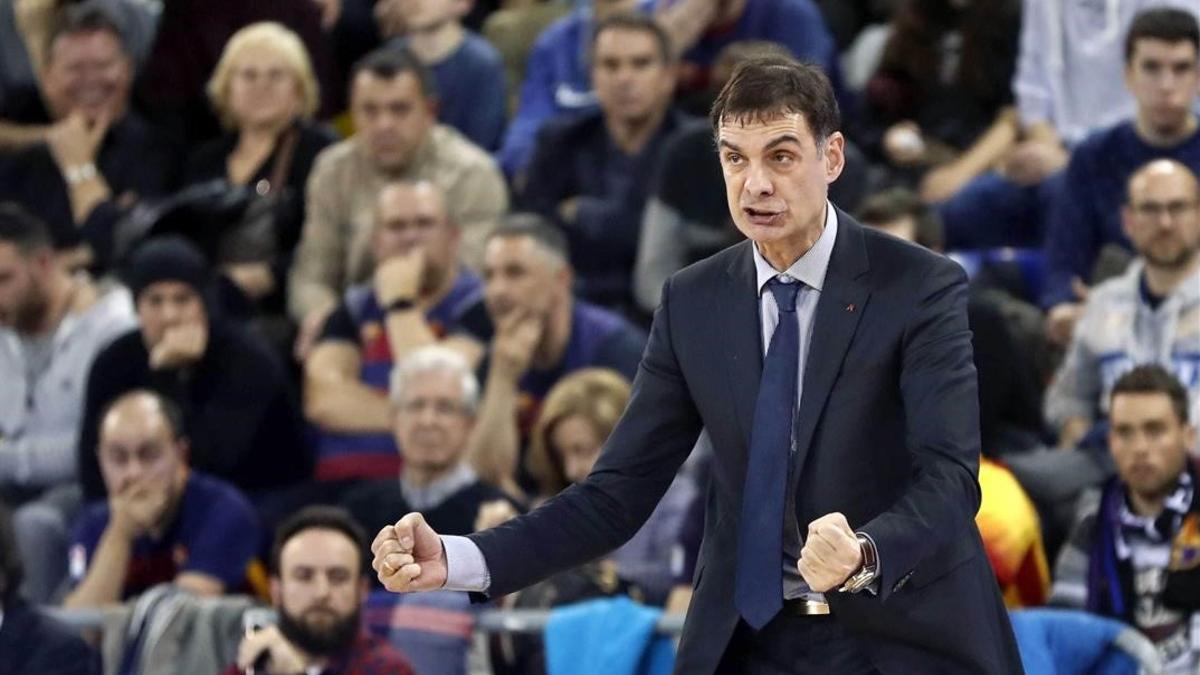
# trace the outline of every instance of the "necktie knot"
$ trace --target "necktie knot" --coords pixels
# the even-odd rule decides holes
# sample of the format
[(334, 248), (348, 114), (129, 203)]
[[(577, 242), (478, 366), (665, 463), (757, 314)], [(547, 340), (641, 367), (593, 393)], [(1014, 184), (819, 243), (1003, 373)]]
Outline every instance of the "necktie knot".
[(778, 308), (780, 312), (794, 313), (798, 293), (803, 284), (797, 280), (783, 281), (780, 275), (770, 279), (767, 283), (767, 287), (773, 294)]

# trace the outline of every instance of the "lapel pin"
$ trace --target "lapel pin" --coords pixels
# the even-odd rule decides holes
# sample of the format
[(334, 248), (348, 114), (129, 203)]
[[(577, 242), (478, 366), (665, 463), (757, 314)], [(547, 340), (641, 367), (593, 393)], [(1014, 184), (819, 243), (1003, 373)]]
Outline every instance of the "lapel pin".
[(856, 305), (852, 303), (846, 306), (846, 311), (852, 313), (855, 311)]

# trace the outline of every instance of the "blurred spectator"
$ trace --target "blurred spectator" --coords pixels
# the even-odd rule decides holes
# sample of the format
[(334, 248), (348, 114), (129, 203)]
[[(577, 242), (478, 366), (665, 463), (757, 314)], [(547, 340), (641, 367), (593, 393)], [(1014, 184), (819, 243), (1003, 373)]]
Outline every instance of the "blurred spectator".
[(381, 16), (384, 35), (392, 39), (388, 46), (406, 47), (430, 70), (436, 83), (437, 115), (439, 121), (456, 129), (482, 149), (492, 153), (499, 148), (507, 119), (505, 80), (502, 60), (494, 47), (479, 35), (463, 27), (460, 19), (473, 3), (468, 0), (383, 0), (377, 4), (376, 13)]
[[(867, 84), (864, 94), (862, 141), (872, 154), (884, 160), (895, 182), (916, 187), (927, 204), (946, 201), (995, 162), (1016, 140), (1016, 120), (1010, 85), (1015, 68), (1020, 15), (1019, 0), (985, 0), (962, 4), (949, 0), (906, 0), (895, 13), (879, 67)], [(958, 233), (958, 222), (946, 222), (948, 246), (972, 245), (969, 233)]]
[(147, 115), (193, 146), (218, 136), (221, 131), (217, 117), (206, 99), (206, 87), (231, 37), (239, 30), (254, 23), (268, 21), (280, 23), (298, 35), (312, 59), (322, 93), (321, 117), (330, 116), (338, 110), (337, 101), (340, 94), (321, 23), (323, 9), (313, 0), (257, 0), (250, 2), (235, 0), (171, 0), (162, 3), (157, 35), (138, 86), (137, 99)]
[(545, 122), (564, 113), (584, 113), (597, 111), (598, 104), (590, 83), (591, 62), (590, 57), (593, 27), (608, 17), (638, 9), (649, 10), (652, 3), (645, 0), (591, 0), (580, 4), (572, 13), (554, 22), (538, 36), (530, 54), (519, 97), (519, 106), (506, 132), (497, 160), (504, 173), (519, 184), (533, 152), (538, 133)]
[(227, 43), (208, 86), (209, 99), (227, 132), (220, 138), (204, 144), (191, 154), (184, 175), (185, 184), (208, 183), (251, 193), (263, 202), (250, 202), (235, 229), (232, 223), (213, 223), (227, 228), (214, 252), (216, 261), (248, 302), (262, 312), (281, 319), (285, 313), (287, 275), (304, 220), (307, 180), (317, 154), (336, 140), (331, 132), (311, 122), (319, 104), (319, 89), (307, 50), (296, 34), (278, 23), (262, 22), (242, 28)]
[(1187, 454), (1196, 442), (1196, 427), (1189, 422), (1187, 392), (1168, 372), (1156, 365), (1141, 366), (1120, 377), (1111, 390), (1109, 444), (1118, 475), (1105, 484), (1100, 494), (1082, 502), (1074, 531), (1057, 561), (1051, 604), (1078, 608), (1126, 622), (1140, 630), (1157, 645), (1164, 673), (1184, 675), (1200, 668), (1200, 647), (1194, 638), (1200, 631), (1200, 568), (1196, 564), (1196, 542), (1200, 532), (1200, 501), (1196, 493), (1200, 470)]
[(617, 314), (572, 297), (572, 275), (565, 238), (559, 230), (532, 213), (511, 216), (488, 240), (485, 257), (485, 302), (496, 329), (480, 372), (486, 373), (483, 400), (471, 446), (471, 462), (482, 479), (515, 495), (522, 494), (516, 483), (521, 451), (542, 399), (559, 379), (584, 367), (610, 367), (631, 380), (636, 372), (647, 336)]
[(331, 675), (412, 675), (413, 671), (403, 654), (383, 641), (362, 631), (361, 610), (368, 593), (367, 567), (362, 552), (369, 546), (363, 530), (342, 509), (316, 506), (298, 511), (277, 529), (271, 555), (270, 593), (273, 608), (278, 612), (278, 624), (256, 627), (247, 632), (238, 650), (237, 663), (229, 666), (223, 675), (239, 675), (244, 672), (287, 673), (320, 673)]
[(1174, 5), (1196, 12), (1200, 7), (1195, 0), (1129, 0), (1113, 4), (1024, 0), (1020, 46), (1013, 86), (1019, 137), (987, 172), (977, 177), (939, 207), (952, 247), (1042, 244), (1049, 215), (1061, 188), (1062, 172), (1074, 147), (1090, 132), (1116, 123), (1134, 113), (1132, 96), (1116, 75), (1122, 70), (1121, 44), (1137, 12), (1154, 6)]
[(306, 220), (290, 281), (289, 307), (295, 320), (302, 322), (298, 353), (305, 355), (342, 292), (349, 286), (366, 281), (371, 273), (369, 250), (375, 204), (380, 188), (397, 179), (431, 181), (445, 192), (448, 215), (462, 229), (461, 261), (477, 270), (485, 239), (507, 208), (506, 186), (492, 159), (454, 130), (436, 123), (433, 85), (429, 73), (407, 49), (384, 48), (371, 53), (357, 65), (352, 77), (351, 104), (357, 135), (327, 149), (318, 158), (310, 179)]
[(1136, 17), (1126, 39), (1125, 82), (1137, 101), (1136, 117), (1089, 136), (1073, 153), (1047, 225), (1046, 240), (1047, 281), (1041, 304), (1048, 309), (1047, 335), (1054, 343), (1066, 346), (1083, 308), (1083, 296), (1101, 249), (1110, 244), (1129, 251), (1131, 243), (1122, 230), (1121, 203), (1130, 174), (1154, 158), (1171, 158), (1196, 171), (1200, 168), (1200, 135), (1194, 110), (1200, 78), (1200, 34), (1195, 13), (1170, 9), (1146, 10)]
[(85, 377), (96, 355), (116, 337), (135, 325), (131, 298), (123, 288), (99, 287), (84, 275), (71, 276), (53, 250), (48, 226), (13, 204), (0, 204), (0, 380), (7, 384), (0, 388), (0, 500), (19, 507), (14, 516), (15, 540), (27, 564), (25, 595), (35, 602), (47, 602), (65, 574), (65, 546), (69, 526), (80, 506), (81, 496), (75, 480), (77, 472), (75, 447), (84, 405)]
[(97, 454), (108, 493), (107, 501), (90, 504), (76, 524), (69, 556), (69, 575), (74, 588), (63, 602), (67, 608), (93, 608), (119, 602), (166, 581), (203, 596), (248, 591), (253, 577), (259, 525), (251, 504), (232, 485), (188, 468), (189, 443), (183, 434), (181, 412), (165, 398), (146, 390), (135, 390), (118, 397), (102, 414)]
[(482, 35), (495, 47), (501, 58), (505, 71), (507, 96), (506, 109), (510, 116), (516, 112), (534, 43), (544, 30), (572, 9), (570, 5), (549, 0), (540, 0), (531, 4), (500, 9), (489, 16), (481, 30)]
[(820, 12), (811, 0), (664, 0), (657, 15), (671, 35), (673, 45), (682, 56), (680, 87), (684, 93), (702, 90), (708, 86), (718, 54), (731, 43), (748, 40), (760, 40), (778, 43), (787, 49), (794, 58), (820, 65), (831, 81), (843, 110), (852, 110), (843, 90), (837, 48)]
[[(715, 148), (712, 125), (698, 122), (684, 125), (663, 141), (648, 188), (648, 196), (643, 214), (633, 277), (633, 294), (639, 309), (648, 315), (657, 307), (662, 285), (671, 274), (741, 240), (742, 236), (733, 225), (724, 193), (724, 177)], [(717, 58), (710, 87), (692, 98), (691, 105), (708, 112), (717, 94), (739, 64), (751, 58), (790, 56), (782, 45), (764, 41), (740, 41), (726, 46)], [(845, 165), (841, 175), (829, 188), (829, 199), (847, 212), (856, 209), (866, 188), (867, 162), (853, 141), (846, 140)]]
[(32, 673), (53, 673), (57, 675), (98, 675), (102, 672), (100, 657), (71, 627), (62, 624), (28, 605), (18, 592), (21, 585), (23, 568), (17, 550), (8, 511), (0, 501), (0, 675), (22, 675)]
[[(1030, 359), (1010, 330), (999, 302), (992, 296), (973, 287), (967, 310), (975, 364), (979, 382), (981, 446), (986, 457), (1001, 458), (1013, 451), (1028, 449), (1040, 439), (1042, 423), (1040, 402), (1041, 394)], [(860, 222), (936, 251), (941, 251), (942, 233), (936, 214), (911, 191), (901, 188), (893, 188), (867, 198), (858, 214)]]
[(405, 466), (401, 476), (369, 482), (351, 490), (344, 502), (358, 522), (371, 533), (395, 523), (404, 513), (418, 510), (433, 527), (441, 526), (448, 534), (465, 535), (474, 532), (484, 505), (498, 501), (506, 505), (508, 513), (514, 515), (523, 508), (497, 488), (482, 482), (467, 460), (468, 443), (479, 406), (479, 385), (470, 367), (460, 354), (440, 346), (429, 346), (416, 351), (398, 364), (392, 375), (391, 389), (393, 429), (397, 445), (403, 449)]
[(42, 141), (14, 154), (0, 155), (0, 198), (18, 201), (51, 225), (59, 248), (86, 244), (99, 267), (107, 265), (117, 223), (141, 200), (163, 195), (176, 184), (179, 148), (130, 109), (130, 88), (134, 73), (130, 48), (116, 23), (103, 8), (86, 3), (65, 10), (49, 37), (46, 63), (39, 90), (23, 100), (8, 99), (0, 116), (19, 124), (50, 125)]
[(394, 481), (403, 464), (392, 436), (393, 416), (386, 394), (393, 366), (421, 347), (438, 343), (460, 353), (474, 366), (482, 355), (482, 344), (467, 332), (462, 322), (487, 325), (480, 279), (458, 262), (459, 226), (448, 218), (443, 191), (428, 181), (412, 183), (400, 182), (387, 185), (378, 193), (371, 249), (377, 264), (373, 282), (352, 287), (326, 322), (321, 337), (306, 362), (305, 411), (308, 419), (320, 428), (316, 479), (387, 478)]
[(551, 121), (540, 130), (521, 199), (522, 205), (557, 223), (567, 235), (578, 296), (610, 308), (628, 309), (632, 306), (631, 282), (643, 210), (653, 170), (665, 138), (688, 119), (670, 106), (674, 84), (674, 58), (667, 34), (650, 16), (618, 13), (597, 23), (592, 43), (592, 80), (601, 111)]
[(141, 327), (124, 334), (98, 355), (89, 375), (86, 403), (79, 444), (80, 477), (87, 499), (98, 499), (106, 494), (95, 452), (101, 412), (110, 402), (129, 390), (147, 388), (166, 396), (183, 410), (184, 429), (190, 441), (190, 465), (252, 493), (297, 482), (311, 475), (311, 454), (301, 434), (301, 418), (281, 364), (266, 346), (240, 326), (222, 319), (212, 303), (211, 272), (201, 254), (184, 240), (168, 237), (151, 240), (134, 253), (129, 263), (127, 277)]
[[(574, 372), (558, 382), (546, 396), (532, 434), (529, 453), (526, 458), (528, 470), (538, 483), (539, 499), (549, 499), (573, 484), (582, 482), (591, 471), (604, 444), (628, 402), (630, 387), (628, 380), (612, 370), (589, 368)], [(684, 520), (692, 503), (699, 498), (699, 491), (690, 476), (679, 474), (647, 521), (633, 538), (608, 556), (615, 563), (618, 576), (641, 587), (647, 602), (662, 605), (675, 583), (674, 559), (682, 554), (678, 551)]]
[[(38, 97), (37, 88), (47, 60), (48, 39), (59, 13), (73, 3), (63, 0), (0, 0), (0, 111), (7, 110), (7, 98)], [(137, 0), (87, 0), (88, 4), (103, 7), (119, 27), (126, 40), (137, 67), (144, 62), (154, 37), (157, 24), (157, 15), (148, 4)], [(33, 132), (33, 139), (39, 138), (38, 129), (23, 129), (8, 126), (0, 113), (0, 149), (22, 141), (22, 131)]]
[(1177, 162), (1157, 159), (1135, 172), (1128, 185), (1128, 203), (1122, 210), (1123, 227), (1140, 255), (1123, 275), (1100, 284), (1091, 291), (1067, 355), (1045, 395), (1045, 417), (1058, 434), (1060, 448), (1009, 458), (1010, 467), (1043, 510), (1047, 528), (1064, 530), (1069, 523), (1079, 491), (1111, 476), (1112, 464), (1105, 450), (1107, 405), (1113, 385), (1122, 374), (1140, 363), (1158, 363), (1177, 375), (1194, 398), (1196, 413), (1200, 414), (1200, 190), (1195, 173)]

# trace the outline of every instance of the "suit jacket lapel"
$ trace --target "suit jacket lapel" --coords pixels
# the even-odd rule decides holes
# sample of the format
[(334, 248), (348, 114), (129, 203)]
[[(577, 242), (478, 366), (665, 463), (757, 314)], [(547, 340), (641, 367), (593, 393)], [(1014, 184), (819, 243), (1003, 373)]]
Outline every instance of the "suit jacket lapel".
[(803, 385), (795, 435), (796, 451), (793, 466), (796, 472), (802, 470), (815, 428), (870, 295), (865, 276), (869, 268), (861, 226), (845, 213), (838, 210), (838, 234), (816, 310), (803, 378)]
[(718, 348), (723, 352), (720, 359), (725, 365), (732, 391), (738, 425), (748, 449), (758, 391), (762, 372), (763, 352), (756, 275), (749, 241), (738, 245), (738, 251), (726, 271), (733, 283), (721, 283), (717, 309), (722, 322), (728, 327), (727, 338)]

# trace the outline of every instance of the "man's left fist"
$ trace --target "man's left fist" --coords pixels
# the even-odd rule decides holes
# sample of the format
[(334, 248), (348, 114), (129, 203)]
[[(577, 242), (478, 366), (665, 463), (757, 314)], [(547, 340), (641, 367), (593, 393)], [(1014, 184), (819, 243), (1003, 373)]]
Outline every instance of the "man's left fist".
[(863, 555), (860, 543), (843, 514), (835, 512), (820, 517), (810, 523), (807, 536), (797, 564), (800, 575), (814, 592), (824, 593), (839, 587), (863, 565)]

